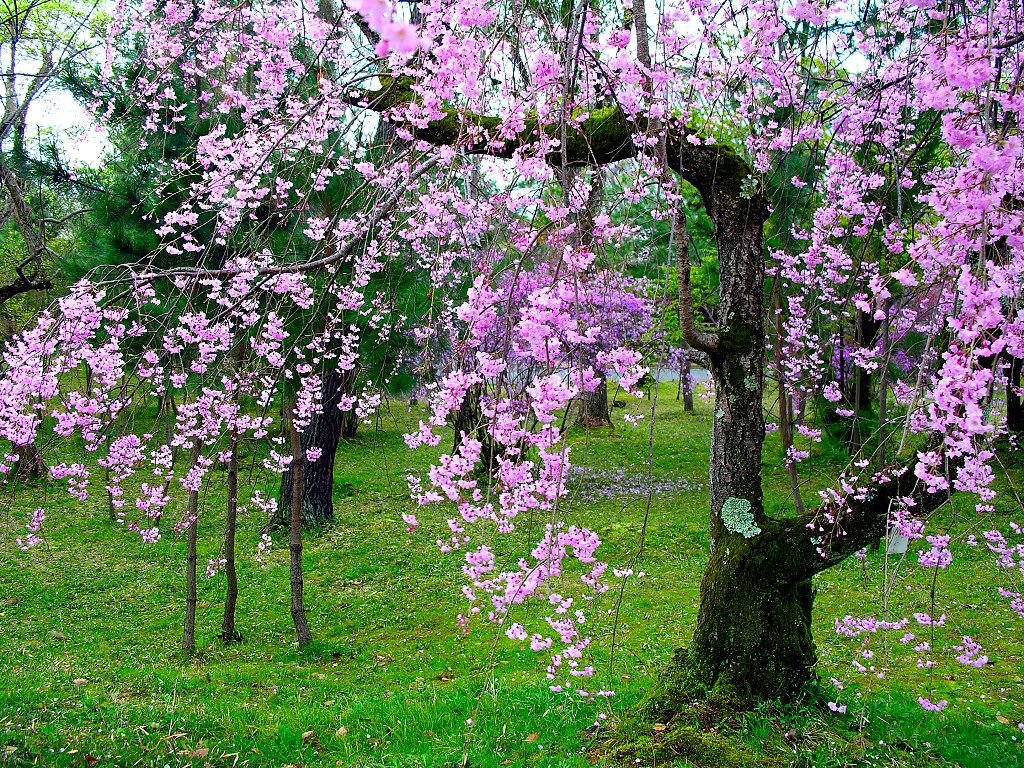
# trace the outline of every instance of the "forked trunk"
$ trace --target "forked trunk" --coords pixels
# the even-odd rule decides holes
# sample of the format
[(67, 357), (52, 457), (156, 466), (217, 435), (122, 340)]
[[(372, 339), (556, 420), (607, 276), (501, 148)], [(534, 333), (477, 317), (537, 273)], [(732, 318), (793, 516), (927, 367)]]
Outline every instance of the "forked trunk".
[(762, 413), (763, 347), (756, 341), (748, 354), (713, 358), (712, 368), (717, 394), (713, 426), (711, 465), (711, 555), (701, 582), (697, 625), (684, 663), (687, 682), (703, 690), (741, 703), (793, 697), (812, 676), (816, 658), (811, 629), (813, 590), (810, 580), (775, 579), (793, 554), (774, 532), (774, 523), (764, 515), (761, 481), (761, 455), (765, 431)]
[(740, 703), (792, 697), (813, 675), (815, 654), (810, 625), (813, 590), (809, 579), (775, 578), (792, 553), (776, 532), (779, 524), (767, 518), (763, 508), (761, 469), (764, 437), (763, 392), (765, 383), (764, 262), (760, 215), (754, 207), (723, 195), (709, 211), (715, 220), (721, 267), (721, 316), (729, 321), (709, 344), (708, 357), (716, 394), (710, 457), (710, 557), (701, 582), (697, 625), (689, 648), (677, 653), (669, 670), (663, 696), (654, 703), (666, 715), (694, 696), (709, 695)]

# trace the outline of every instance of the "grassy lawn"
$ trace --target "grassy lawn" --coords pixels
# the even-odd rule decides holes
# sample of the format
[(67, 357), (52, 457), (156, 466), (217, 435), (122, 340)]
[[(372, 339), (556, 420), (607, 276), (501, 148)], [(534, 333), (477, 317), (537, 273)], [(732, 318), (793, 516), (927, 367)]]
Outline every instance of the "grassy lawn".
[[(57, 484), (22, 489), (0, 518), (0, 765), (221, 766), (432, 766), (481, 766), (581, 766), (614, 761), (625, 765), (988, 766), (1024, 765), (1017, 723), (1024, 719), (1024, 631), (996, 587), (1006, 581), (982, 546), (970, 551), (934, 584), (910, 553), (888, 603), (893, 616), (920, 610), (951, 617), (934, 639), (940, 663), (929, 672), (918, 669), (912, 647), (874, 640), (876, 674), (858, 675), (851, 667), (857, 645), (834, 634), (834, 619), (844, 615), (882, 615), (883, 554), (872, 551), (862, 564), (852, 559), (817, 579), (816, 628), (821, 680), (842, 679), (845, 716), (812, 704), (772, 707), (742, 717), (700, 712), (671, 726), (628, 721), (612, 745), (593, 723), (603, 711), (611, 724), (641, 700), (676, 647), (686, 644), (695, 618), (699, 579), (707, 552), (707, 466), (710, 406), (699, 402), (697, 414), (683, 414), (671, 383), (660, 389), (653, 443), (652, 475), (675, 486), (656, 493), (648, 513), (645, 495), (601, 495), (592, 481), (575, 487), (568, 511), (601, 533), (605, 561), (646, 571), (646, 578), (629, 580), (618, 608), (614, 665), (606, 657), (620, 593), (614, 589), (592, 608), (601, 682), (618, 693), (603, 709), (548, 692), (541, 657), (519, 649), (492, 627), (476, 625), (467, 637), (458, 632), (456, 616), (463, 608), (458, 557), (440, 555), (434, 543), (446, 513), (439, 508), (420, 511), (421, 531), (407, 535), (399, 514), (410, 509), (404, 475), (429, 464), (432, 450), (407, 451), (400, 436), (422, 415), (397, 402), (337, 455), (336, 524), (306, 537), (306, 601), (316, 642), (301, 652), (294, 642), (289, 612), (287, 541), (278, 533), (265, 569), (253, 561), (263, 519), (245, 514), (239, 530), (240, 644), (225, 646), (218, 641), (224, 577), (199, 578), (198, 656), (185, 659), (179, 650), (183, 607), (185, 542), (167, 527), (162, 541), (148, 546), (108, 521), (103, 492), (77, 503)], [(647, 470), (650, 415), (637, 427), (625, 426), (617, 409), (615, 430), (575, 434), (574, 464), (626, 472), (612, 483), (630, 487)], [(200, 564), (217, 555), (224, 508), (216, 485), (204, 502), (200, 531)], [(788, 484), (776, 442), (765, 451), (766, 505), (777, 514), (788, 508)], [(46, 500), (46, 543), (24, 554), (14, 544), (31, 510)], [(993, 663), (980, 670), (960, 666), (947, 651), (963, 634), (980, 640)], [(836, 457), (820, 446), (809, 462), (808, 502), (836, 471)], [(965, 498), (942, 512), (942, 524), (959, 533), (972, 523), (973, 507)], [(915, 702), (920, 694), (951, 701), (945, 713), (929, 716)], [(998, 498), (1001, 521), (1023, 520), (1012, 493)], [(502, 545), (523, 547), (529, 524)], [(630, 401), (630, 410), (649, 409), (647, 401)], [(184, 500), (176, 500), (169, 519), (176, 520)], [(271, 479), (257, 480), (272, 494)]]

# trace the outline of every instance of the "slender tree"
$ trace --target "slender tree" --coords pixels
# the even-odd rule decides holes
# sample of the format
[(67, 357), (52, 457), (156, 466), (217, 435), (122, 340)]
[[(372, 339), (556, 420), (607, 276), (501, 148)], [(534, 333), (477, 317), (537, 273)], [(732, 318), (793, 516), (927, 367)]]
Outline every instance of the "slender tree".
[[(182, 641), (182, 650), (187, 654), (194, 654), (196, 647), (195, 634), (196, 630), (197, 588), (197, 552), (198, 532), (199, 488), (188, 491), (188, 496), (186, 516), (187, 527), (186, 531), (187, 543), (186, 566), (186, 603)], [(200, 456), (200, 448), (198, 441), (192, 453), (192, 464), (195, 465)]]
[(302, 511), (305, 486), (302, 439), (295, 422), (294, 404), (290, 404), (286, 424), (291, 452), (292, 480), (289, 539), (291, 600), (291, 613), (299, 646), (306, 646), (313, 638), (306, 616), (304, 597), (302, 523)]

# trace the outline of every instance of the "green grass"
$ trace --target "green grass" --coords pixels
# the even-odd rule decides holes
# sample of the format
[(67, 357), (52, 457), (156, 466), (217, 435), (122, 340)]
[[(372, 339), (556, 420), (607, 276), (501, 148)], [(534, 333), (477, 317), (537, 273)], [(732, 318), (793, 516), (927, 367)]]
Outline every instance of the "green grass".
[[(914, 651), (895, 642), (874, 644), (884, 679), (850, 673), (854, 645), (834, 635), (835, 617), (880, 612), (883, 556), (873, 551), (864, 565), (850, 561), (817, 579), (816, 630), (823, 682), (835, 676), (852, 684), (841, 694), (850, 709), (843, 717), (822, 709), (815, 700), (740, 716), (694, 709), (667, 727), (630, 718), (675, 648), (686, 643), (695, 618), (699, 579), (706, 556), (708, 405), (685, 415), (674, 398), (674, 385), (662, 386), (654, 439), (653, 471), (656, 477), (684, 477), (702, 488), (653, 499), (639, 569), (649, 574), (625, 588), (619, 614), (614, 667), (606, 661), (618, 591), (605, 595), (591, 611), (603, 684), (618, 693), (604, 709), (549, 693), (541, 657), (519, 650), (491, 627), (478, 625), (464, 638), (454, 622), (461, 609), (459, 558), (440, 556), (433, 542), (445, 516), (442, 509), (420, 511), (421, 533), (406, 534), (399, 514), (410, 509), (404, 475), (428, 465), (432, 451), (407, 451), (400, 437), (421, 415), (395, 402), (375, 429), (367, 427), (338, 453), (336, 524), (306, 537), (306, 595), (315, 644), (300, 651), (294, 642), (289, 612), (287, 550), (280, 534), (265, 570), (252, 561), (263, 520), (251, 513), (240, 522), (240, 644), (225, 646), (217, 640), (224, 581), (199, 577), (198, 655), (191, 659), (179, 653), (185, 543), (168, 529), (160, 542), (148, 546), (109, 522), (102, 492), (81, 503), (68, 499), (60, 486), (23, 488), (0, 521), (0, 765), (223, 766), (456, 766), (501, 766), (670, 765), (920, 766), (940, 764), (1006, 768), (1024, 764), (1016, 723), (1024, 719), (1021, 624), (995, 592), (1003, 578), (980, 547), (939, 578), (933, 610), (929, 575), (906, 562), (891, 600), (893, 613), (915, 609), (949, 613), (951, 623), (935, 642), (944, 649), (968, 633), (983, 643), (994, 663), (978, 671), (945, 660), (929, 674), (916, 669)], [(617, 565), (636, 558), (647, 505), (643, 497), (570, 503), (568, 517), (586, 521), (602, 535), (604, 558)], [(574, 434), (574, 464), (645, 471), (649, 427), (624, 427), (616, 410), (616, 430)], [(200, 538), (200, 563), (217, 554), (221, 535), (222, 483), (204, 501)], [(788, 481), (778, 462), (778, 446), (770, 442), (765, 454), (766, 506), (777, 513), (788, 508)], [(46, 544), (25, 554), (13, 545), (32, 509), (46, 499)], [(836, 457), (824, 448), (810, 460), (807, 499), (834, 474)], [(941, 716), (924, 714), (915, 698), (930, 691), (952, 704)], [(973, 513), (966, 499), (939, 522), (961, 528)], [(1006, 493), (998, 500), (1004, 522), (1020, 511)], [(524, 524), (501, 548), (523, 547), (530, 526)], [(600, 712), (619, 727), (591, 728)]]

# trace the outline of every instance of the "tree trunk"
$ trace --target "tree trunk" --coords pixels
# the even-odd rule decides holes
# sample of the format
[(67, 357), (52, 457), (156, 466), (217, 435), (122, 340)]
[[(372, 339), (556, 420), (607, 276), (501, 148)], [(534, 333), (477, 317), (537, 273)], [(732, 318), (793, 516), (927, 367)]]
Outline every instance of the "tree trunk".
[[(694, 690), (741, 704), (767, 700), (792, 698), (814, 675), (816, 653), (811, 628), (814, 591), (810, 579), (775, 585), (767, 575), (784, 563), (789, 554), (782, 548), (749, 548), (721, 545), (711, 559), (702, 578), (698, 620), (690, 648), (685, 652), (677, 652), (675, 664), (685, 672), (685, 677), (676, 679), (669, 691), (674, 698), (683, 692), (692, 697)], [(669, 710), (680, 703), (678, 697), (667, 700)]]
[(785, 379), (783, 351), (781, 346), (784, 332), (783, 318), (779, 288), (779, 275), (777, 274), (774, 281), (775, 333), (775, 370), (778, 398), (779, 430), (785, 457), (792, 495), (797, 512), (802, 515), (805, 511), (795, 462), (790, 456), (793, 444), (792, 401)]
[(356, 437), (359, 423), (359, 418), (354, 408), (350, 410), (342, 412), (341, 429), (341, 438), (345, 440), (351, 440)]
[(488, 473), (492, 472), (498, 467), (496, 462), (501, 452), (501, 446), (497, 444), (484, 426), (483, 421), (481, 399), (483, 394), (480, 385), (469, 388), (452, 421), (454, 434), (453, 453), (458, 451), (465, 435), (468, 435), (481, 442), (480, 466)]
[(47, 470), (42, 454), (33, 442), (26, 445), (18, 445), (13, 448), (17, 459), (15, 464), (16, 470), (16, 476), (22, 481), (28, 481), (37, 480), (46, 476)]
[[(716, 404), (713, 424), (710, 478), (712, 511), (710, 559), (701, 582), (697, 625), (685, 662), (685, 679), (700, 690), (743, 703), (791, 697), (813, 676), (815, 653), (811, 632), (812, 587), (809, 579), (773, 581), (773, 576), (791, 555), (773, 533), (773, 523), (764, 515), (761, 479), (761, 457), (764, 435), (762, 400), (764, 369), (763, 333), (753, 333), (744, 340), (739, 318), (745, 316), (752, 332), (760, 326), (759, 297), (752, 289), (753, 300), (745, 308), (730, 307), (735, 319), (723, 344), (742, 342), (727, 353), (712, 355), (711, 370), (716, 386)], [(761, 286), (760, 276), (753, 276), (750, 284)]]
[(235, 545), (237, 518), (238, 474), (237, 447), (237, 433), (233, 431), (231, 437), (227, 484), (227, 497), (224, 552), (227, 586), (221, 635), (223, 641), (229, 643), (241, 641), (241, 635), (236, 629), (235, 618), (238, 594), (238, 587), (235, 557)]
[[(324, 375), (322, 396), (323, 413), (313, 415), (309, 424), (300, 437), (302, 445), (301, 464), (304, 475), (304, 493), (302, 501), (301, 519), (304, 525), (316, 527), (330, 523), (334, 520), (333, 495), (335, 456), (341, 439), (353, 439), (359, 423), (354, 410), (341, 411), (338, 406), (343, 397), (353, 394), (359, 369), (348, 371), (331, 370)], [(274, 528), (290, 526), (293, 486), (293, 472), (290, 466), (282, 475), (276, 515), (269, 525)], [(306, 458), (310, 448), (320, 448), (321, 454), (315, 462)]]
[(1018, 393), (1022, 382), (1022, 370), (1024, 363), (1020, 358), (1011, 357), (1008, 369), (1008, 378), (1006, 391), (1007, 407), (1007, 429), (1018, 433), (1024, 431), (1024, 408), (1021, 397)]
[(697, 624), (689, 649), (677, 653), (668, 671), (665, 695), (655, 705), (668, 714), (694, 695), (710, 695), (744, 703), (791, 697), (812, 677), (815, 658), (810, 622), (813, 593), (809, 578), (775, 580), (773, 576), (789, 557), (785, 544), (773, 535), (777, 524), (764, 514), (761, 475), (762, 449), (765, 436), (763, 395), (765, 373), (764, 294), (764, 265), (761, 209), (739, 197), (723, 195), (707, 206), (716, 226), (721, 272), (721, 316), (730, 320), (710, 341), (704, 340), (716, 393), (710, 460), (710, 558), (701, 582)]
[(694, 412), (692, 366), (688, 357), (681, 368), (681, 379), (683, 394), (683, 402), (684, 412)]
[(605, 376), (599, 371), (595, 371), (599, 382), (594, 392), (582, 392), (579, 396), (579, 415), (576, 423), (585, 428), (595, 428), (611, 426), (609, 407), (607, 382)]
[[(182, 648), (186, 654), (193, 654), (196, 648), (195, 639), (195, 619), (197, 604), (197, 536), (198, 514), (198, 490), (190, 490), (188, 495), (187, 512), (189, 523), (187, 529), (186, 590), (186, 606), (183, 629)], [(193, 455), (193, 466), (199, 456), (199, 444), (197, 440)]]
[(303, 508), (305, 463), (302, 440), (294, 422), (294, 404), (288, 409), (287, 426), (290, 440), (293, 470), (291, 474), (292, 480), (290, 518), (290, 542), (289, 547), (290, 559), (291, 612), (300, 648), (309, 643), (313, 638), (308, 625), (304, 608), (302, 558), (302, 512)]

